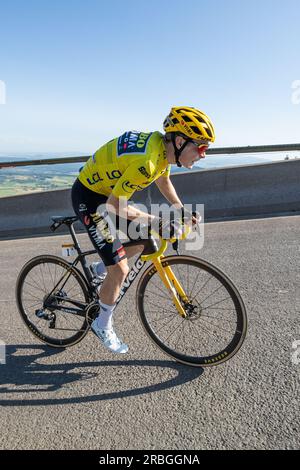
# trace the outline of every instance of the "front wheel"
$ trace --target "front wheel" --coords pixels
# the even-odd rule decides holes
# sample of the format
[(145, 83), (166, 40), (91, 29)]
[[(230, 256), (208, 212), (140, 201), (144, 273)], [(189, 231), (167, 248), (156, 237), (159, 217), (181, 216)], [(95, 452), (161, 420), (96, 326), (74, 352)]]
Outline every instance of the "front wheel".
[(64, 260), (58, 257), (49, 255), (43, 255), (32, 259), (23, 267), (18, 277), (16, 285), (16, 299), (19, 312), (28, 329), (40, 340), (53, 347), (65, 347), (73, 345), (80, 341), (87, 333), (89, 326), (86, 316), (86, 308), (91, 299), (84, 279), (80, 271), (72, 267)]
[(206, 261), (193, 257), (182, 255), (163, 258), (162, 263), (163, 267), (170, 267), (188, 297), (188, 301), (184, 301), (177, 295), (186, 313), (186, 318), (180, 316), (173, 302), (172, 297), (163, 284), (155, 267), (151, 265), (142, 275), (137, 290), (137, 309), (142, 323), (149, 336), (160, 349), (180, 362), (188, 365), (202, 367), (217, 365), (226, 361), (235, 355), (240, 348), (245, 338), (247, 327), (246, 310), (241, 296), (231, 280), (221, 271)]

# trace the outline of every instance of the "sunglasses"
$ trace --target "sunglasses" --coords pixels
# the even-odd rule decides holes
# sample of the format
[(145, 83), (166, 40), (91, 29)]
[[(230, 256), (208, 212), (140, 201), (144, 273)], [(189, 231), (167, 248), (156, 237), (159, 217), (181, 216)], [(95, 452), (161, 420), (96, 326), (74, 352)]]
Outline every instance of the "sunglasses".
[(196, 141), (191, 139), (190, 142), (191, 142), (196, 146), (200, 148), (204, 148), (205, 146), (205, 151), (209, 146), (209, 142), (207, 141)]
[(209, 142), (207, 141), (198, 142), (191, 139), (190, 142), (194, 144), (194, 145), (198, 147), (198, 152), (200, 157), (204, 158), (205, 157), (205, 153), (209, 146)]

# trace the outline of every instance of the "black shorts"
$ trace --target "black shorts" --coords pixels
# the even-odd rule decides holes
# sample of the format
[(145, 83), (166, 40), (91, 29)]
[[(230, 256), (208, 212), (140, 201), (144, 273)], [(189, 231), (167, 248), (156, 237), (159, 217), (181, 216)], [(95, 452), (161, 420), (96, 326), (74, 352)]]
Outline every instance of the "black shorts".
[[(108, 214), (105, 204), (109, 197), (94, 192), (85, 187), (77, 178), (72, 187), (72, 203), (75, 212), (83, 224), (93, 245), (98, 252), (103, 261), (106, 266), (114, 265), (126, 257), (126, 252), (117, 234), (121, 219), (116, 214), (116, 224), (114, 224), (111, 218)], [(130, 221), (125, 221), (127, 226)]]

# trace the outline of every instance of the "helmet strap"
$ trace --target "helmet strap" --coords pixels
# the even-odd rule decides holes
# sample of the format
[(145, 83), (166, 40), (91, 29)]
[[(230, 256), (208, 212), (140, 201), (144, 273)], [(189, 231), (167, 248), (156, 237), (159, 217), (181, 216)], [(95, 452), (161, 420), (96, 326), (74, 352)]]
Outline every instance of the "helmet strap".
[(178, 167), (182, 167), (182, 165), (179, 161), (180, 156), (186, 146), (189, 142), (189, 140), (185, 140), (184, 144), (178, 149), (176, 146), (176, 133), (173, 133), (171, 139), (173, 144), (175, 157), (175, 160)]

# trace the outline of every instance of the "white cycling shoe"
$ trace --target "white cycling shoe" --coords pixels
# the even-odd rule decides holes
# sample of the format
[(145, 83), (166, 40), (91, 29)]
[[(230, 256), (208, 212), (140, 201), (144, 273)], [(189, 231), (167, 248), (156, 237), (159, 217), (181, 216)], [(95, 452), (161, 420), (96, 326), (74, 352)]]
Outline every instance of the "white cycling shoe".
[(128, 349), (128, 345), (119, 340), (113, 328), (109, 329), (103, 329), (99, 328), (98, 323), (96, 318), (91, 325), (92, 330), (100, 340), (104, 347), (113, 352), (123, 354), (127, 353)]

